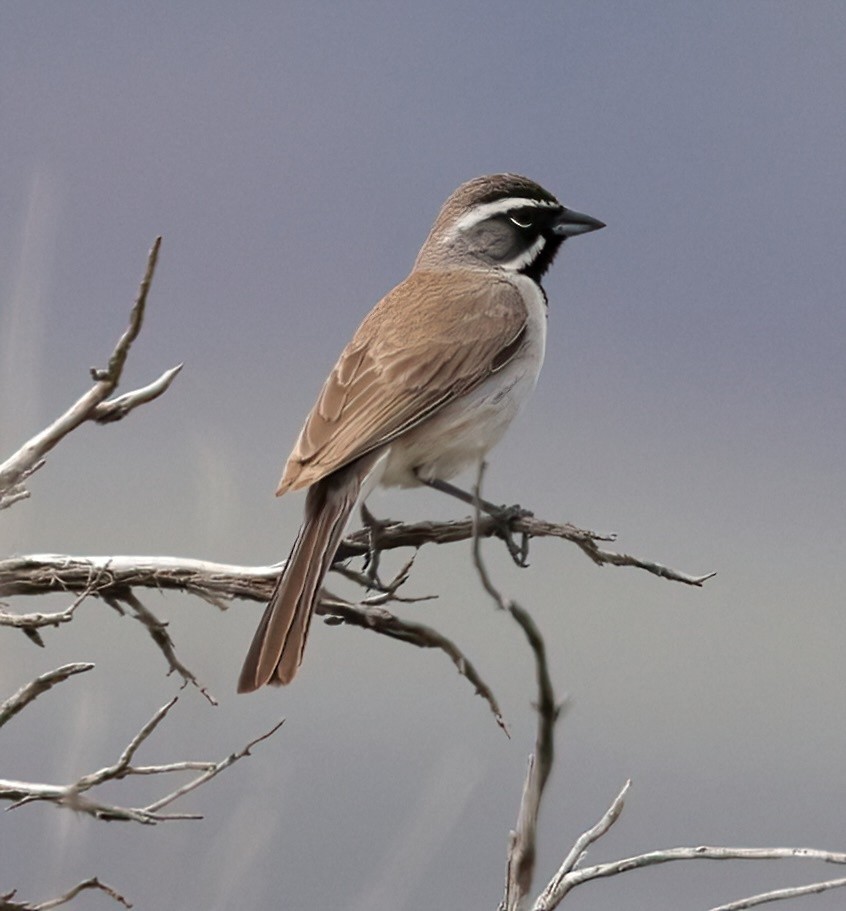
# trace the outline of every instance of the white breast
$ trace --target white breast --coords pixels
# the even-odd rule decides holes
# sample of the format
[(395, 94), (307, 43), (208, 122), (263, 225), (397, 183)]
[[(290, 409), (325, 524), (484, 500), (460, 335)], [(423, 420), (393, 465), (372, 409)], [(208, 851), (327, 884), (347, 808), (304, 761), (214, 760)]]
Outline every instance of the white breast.
[(534, 281), (516, 273), (508, 277), (519, 289), (527, 306), (528, 316), (524, 346), (504, 367), (466, 395), (454, 401), (432, 417), (392, 442), (379, 483), (388, 486), (413, 486), (418, 483), (415, 472), (426, 478), (450, 479), (466, 468), (476, 465), (500, 439), (522, 405), (534, 390), (544, 357), (546, 338), (546, 304), (543, 293)]

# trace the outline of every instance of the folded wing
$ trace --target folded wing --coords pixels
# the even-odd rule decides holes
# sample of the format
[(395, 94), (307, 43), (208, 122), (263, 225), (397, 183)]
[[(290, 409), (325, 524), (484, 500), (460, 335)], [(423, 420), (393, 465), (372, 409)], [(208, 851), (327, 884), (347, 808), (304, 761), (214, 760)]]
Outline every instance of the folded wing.
[[(309, 485), (416, 425), (496, 372), (519, 350), (528, 315), (518, 288), (505, 278), (492, 284), (490, 276), (468, 270), (441, 272), (419, 270), (391, 292), (367, 316), (335, 365), (306, 421), (284, 471), (277, 494)], [(388, 318), (395, 307), (403, 307), (403, 319)], [(414, 311), (407, 310), (409, 300), (414, 300)]]

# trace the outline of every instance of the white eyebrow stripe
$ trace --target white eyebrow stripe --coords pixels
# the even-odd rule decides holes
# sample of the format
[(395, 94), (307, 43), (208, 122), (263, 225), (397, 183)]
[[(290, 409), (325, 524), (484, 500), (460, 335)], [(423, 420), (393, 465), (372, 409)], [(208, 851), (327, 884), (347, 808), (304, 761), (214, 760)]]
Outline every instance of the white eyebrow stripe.
[(475, 207), (456, 222), (454, 229), (456, 233), (464, 231), (498, 214), (504, 214), (512, 209), (527, 208), (560, 208), (560, 204), (548, 201), (517, 197), (509, 197)]

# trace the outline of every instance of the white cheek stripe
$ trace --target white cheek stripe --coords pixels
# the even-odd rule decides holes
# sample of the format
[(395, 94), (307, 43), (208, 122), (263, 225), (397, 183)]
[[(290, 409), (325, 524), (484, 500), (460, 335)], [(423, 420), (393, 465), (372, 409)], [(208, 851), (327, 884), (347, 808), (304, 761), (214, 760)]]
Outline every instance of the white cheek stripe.
[(518, 272), (525, 267), (532, 263), (540, 253), (546, 242), (545, 236), (540, 235), (534, 243), (513, 260), (498, 264), (500, 268), (510, 271)]
[(515, 208), (560, 208), (560, 204), (541, 200), (517, 197), (508, 197), (473, 208), (455, 223), (453, 234), (462, 232), (496, 215), (505, 213)]

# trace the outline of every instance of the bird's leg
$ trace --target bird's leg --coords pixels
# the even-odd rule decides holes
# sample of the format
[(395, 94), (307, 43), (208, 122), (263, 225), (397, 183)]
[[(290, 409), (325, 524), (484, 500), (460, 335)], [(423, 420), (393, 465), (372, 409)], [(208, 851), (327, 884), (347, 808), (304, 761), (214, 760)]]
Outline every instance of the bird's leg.
[(384, 529), (394, 523), (390, 520), (380, 520), (372, 514), (363, 501), (360, 506), (360, 513), (362, 521), (368, 532), (368, 549), (364, 562), (364, 572), (372, 587), (379, 591), (384, 591), (385, 589), (379, 578), (378, 573), (381, 551), (381, 535)]
[(456, 498), (474, 507), (478, 506), (480, 510), (493, 518), (497, 527), (497, 534), (504, 542), (514, 562), (522, 568), (528, 567), (529, 534), (522, 532), (520, 545), (515, 542), (511, 527), (512, 523), (521, 518), (533, 516), (532, 512), (518, 505), (507, 506), (494, 504), (472, 493), (466, 491), (446, 481), (435, 478), (429, 479), (417, 474), (418, 480), (424, 485)]

